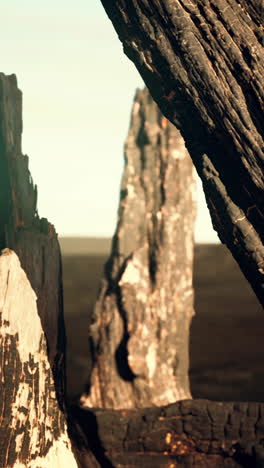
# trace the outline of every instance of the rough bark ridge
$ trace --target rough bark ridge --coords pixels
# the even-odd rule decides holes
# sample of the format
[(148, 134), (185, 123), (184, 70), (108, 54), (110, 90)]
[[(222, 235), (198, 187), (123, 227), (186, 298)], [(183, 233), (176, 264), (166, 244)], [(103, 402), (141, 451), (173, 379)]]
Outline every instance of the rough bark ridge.
[(263, 88), (264, 64), (262, 24), (263, 0), (143, 0), (101, 0), (123, 44), (125, 53), (135, 64), (164, 115), (180, 129), (192, 158), (202, 180), (213, 223), (221, 240), (231, 251), (262, 304), (264, 299), (263, 275), (264, 271), (263, 222), (264, 218), (263, 197), (264, 184), (263, 157)]
[(194, 168), (179, 131), (163, 116), (147, 90), (137, 91), (133, 105), (130, 128), (125, 145), (125, 166), (122, 180), (118, 222), (110, 257), (105, 269), (105, 276), (95, 309), (94, 323), (91, 327), (91, 342), (96, 362), (93, 370), (90, 394), (81, 398), (85, 405), (98, 407), (127, 408), (162, 405), (190, 397), (188, 373), (189, 357), (189, 330), (193, 309), (192, 269), (193, 257), (193, 228), (195, 212), (195, 191)]
[(263, 445), (264, 425), (264, 405), (259, 403), (221, 403), (204, 400), (186, 400), (161, 408), (156, 407), (134, 410), (87, 410), (76, 408), (72, 410), (75, 417), (79, 422), (91, 445), (94, 452), (103, 458), (102, 467), (134, 468), (138, 467), (151, 468), (173, 468), (206, 467), (210, 468), (231, 467), (264, 467), (264, 449)]

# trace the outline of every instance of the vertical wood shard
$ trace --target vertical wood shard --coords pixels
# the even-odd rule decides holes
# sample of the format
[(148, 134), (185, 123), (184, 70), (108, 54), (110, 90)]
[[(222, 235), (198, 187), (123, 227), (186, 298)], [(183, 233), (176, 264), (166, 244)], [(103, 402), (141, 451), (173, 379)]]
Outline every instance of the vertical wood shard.
[(146, 89), (137, 91), (133, 106), (129, 133), (125, 145), (125, 166), (122, 181), (118, 221), (110, 258), (105, 268), (105, 275), (95, 310), (94, 322), (91, 328), (91, 343), (96, 361), (92, 376), (90, 393), (81, 397), (84, 405), (119, 408), (162, 405), (190, 397), (188, 374), (188, 347), (190, 322), (193, 314), (192, 266), (193, 258), (193, 228), (195, 212), (195, 192), (194, 169), (180, 133), (161, 113)]

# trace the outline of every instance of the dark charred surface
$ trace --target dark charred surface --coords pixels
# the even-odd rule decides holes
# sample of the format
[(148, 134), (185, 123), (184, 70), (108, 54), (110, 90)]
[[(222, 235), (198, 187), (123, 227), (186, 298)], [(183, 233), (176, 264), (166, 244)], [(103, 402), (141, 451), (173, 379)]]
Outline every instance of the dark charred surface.
[(87, 410), (76, 407), (72, 409), (72, 413), (82, 428), (88, 439), (92, 441), (91, 448), (95, 453), (98, 449), (97, 441), (91, 437), (91, 430), (96, 429), (107, 465), (102, 466), (127, 467), (131, 468), (152, 466), (153, 468), (168, 467), (236, 467), (240, 466), (247, 467), (264, 466), (264, 450), (263, 446), (264, 424), (264, 405), (259, 403), (219, 403), (206, 400), (186, 400), (161, 408), (151, 408), (136, 410)]
[(221, 240), (229, 248), (262, 304), (264, 303), (263, 274), (264, 253), (263, 240), (263, 223), (264, 219), (263, 196), (264, 182), (263, 173), (263, 80), (264, 72), (263, 35), (261, 27), (263, 20), (263, 2), (252, 0), (241, 2), (237, 0), (150, 0), (143, 1), (101, 0), (117, 32), (127, 55), (135, 64), (164, 115), (179, 128), (202, 181), (213, 224)]

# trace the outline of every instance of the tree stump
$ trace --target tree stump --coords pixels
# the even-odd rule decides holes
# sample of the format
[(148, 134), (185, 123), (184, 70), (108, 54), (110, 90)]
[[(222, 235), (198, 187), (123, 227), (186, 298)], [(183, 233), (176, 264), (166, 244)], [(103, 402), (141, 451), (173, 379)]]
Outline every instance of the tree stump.
[(95, 309), (94, 322), (91, 327), (91, 344), (95, 361), (89, 394), (82, 397), (82, 404), (95, 407), (128, 408), (167, 404), (190, 396), (188, 372), (189, 364), (189, 331), (193, 308), (192, 269), (193, 259), (193, 232), (195, 212), (195, 191), (194, 168), (179, 131), (163, 116), (146, 89), (137, 91), (133, 105), (130, 128), (125, 145), (125, 166), (121, 186), (121, 192), (117, 226), (113, 240), (111, 254), (105, 269), (105, 275)]

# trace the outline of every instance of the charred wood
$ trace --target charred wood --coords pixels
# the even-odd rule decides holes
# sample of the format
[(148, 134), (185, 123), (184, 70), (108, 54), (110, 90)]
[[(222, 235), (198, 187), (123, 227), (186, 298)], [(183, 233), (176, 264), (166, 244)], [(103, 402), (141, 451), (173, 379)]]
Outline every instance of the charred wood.
[(263, 2), (259, 0), (240, 1), (236, 0), (191, 0), (146, 0), (142, 1), (102, 0), (103, 5), (117, 32), (127, 55), (135, 64), (164, 115), (180, 130), (202, 181), (213, 224), (222, 242), (227, 245), (262, 304), (264, 303), (263, 268), (264, 264), (263, 229), (264, 214), (263, 201), (264, 182), (263, 131), (263, 88), (264, 64), (262, 23), (263, 19)]

